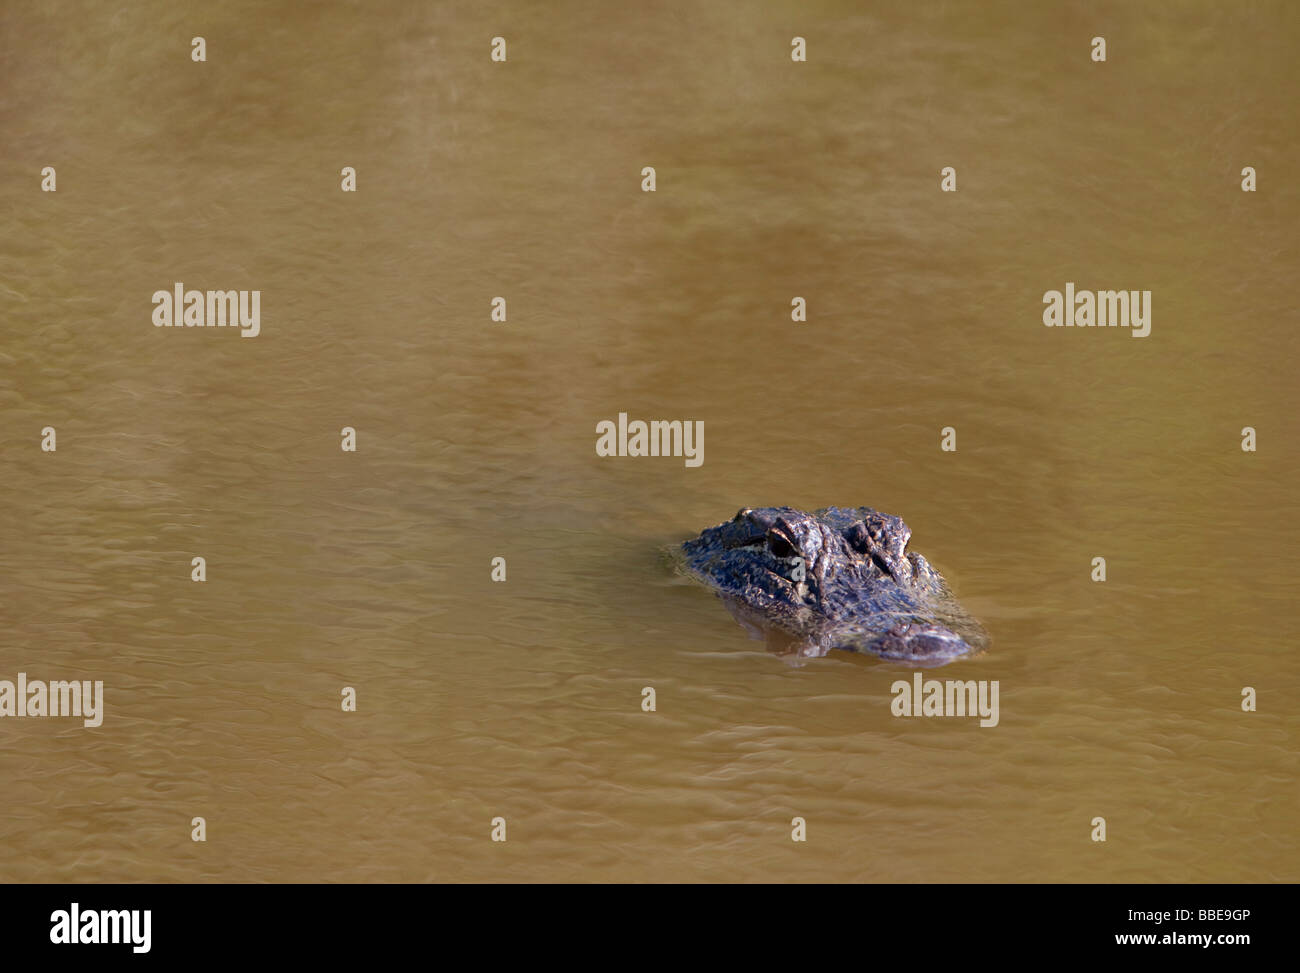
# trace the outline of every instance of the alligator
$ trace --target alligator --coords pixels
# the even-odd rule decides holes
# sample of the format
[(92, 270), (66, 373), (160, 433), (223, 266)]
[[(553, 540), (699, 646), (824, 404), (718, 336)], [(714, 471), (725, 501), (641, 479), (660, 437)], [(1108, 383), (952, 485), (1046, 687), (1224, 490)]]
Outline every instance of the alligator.
[(906, 549), (912, 533), (902, 519), (865, 507), (829, 507), (809, 513), (790, 507), (742, 508), (731, 521), (709, 528), (680, 547), (686, 572), (716, 591), (738, 621), (758, 637), (766, 635), (771, 649), (803, 656), (822, 656), (834, 648), (865, 653), (917, 666), (940, 665), (983, 648), (988, 639), (978, 622), (958, 605), (942, 578), (920, 554)]

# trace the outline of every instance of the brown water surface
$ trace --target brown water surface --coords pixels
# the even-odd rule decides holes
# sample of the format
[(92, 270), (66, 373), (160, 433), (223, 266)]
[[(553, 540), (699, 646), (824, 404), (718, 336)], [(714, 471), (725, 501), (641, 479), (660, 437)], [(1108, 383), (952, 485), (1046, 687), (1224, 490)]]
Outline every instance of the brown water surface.
[[(45, 3), (0, 7), (0, 486), (0, 679), (104, 679), (107, 714), (99, 729), (62, 719), (0, 720), (0, 879), (11, 881), (647, 880), (1300, 881), (1296, 836), (1297, 327), (1297, 8), (1292, 4), (176, 3)], [(1000, 682), (1000, 724), (890, 716), (895, 664), (838, 654), (792, 666), (749, 639), (712, 595), (672, 575), (659, 551), (748, 505), (871, 505), (899, 516), (993, 638), (988, 653), (938, 673)], [(262, 290), (262, 335), (152, 327), (150, 295), (173, 285)], [(1152, 334), (1042, 327), (1042, 293), (1065, 286), (1152, 290)], [(595, 456), (595, 425), (618, 416), (705, 421), (705, 463)], [(359, 192), (338, 191), (342, 166), (356, 166)], [(1108, 37), (1107, 63), (1088, 59), (1092, 35)], [(357, 688), (359, 712), (340, 712), (340, 687)], [(958, 193), (939, 192), (941, 167), (957, 168)], [(808, 38), (808, 63), (789, 60), (792, 36)], [(790, 322), (793, 296), (808, 299), (809, 322)], [(1257, 168), (1259, 192), (1239, 191), (1244, 165)], [(339, 450), (342, 426), (357, 428), (359, 451)], [(193, 556), (207, 558), (207, 583), (188, 580)], [(640, 192), (642, 166), (657, 168), (657, 193)], [(487, 57), (496, 34), (508, 38), (507, 63)], [(508, 322), (488, 319), (495, 295), (508, 298)], [(189, 60), (193, 35), (207, 38), (207, 63)], [(57, 193), (38, 191), (45, 165), (57, 168)], [(1258, 452), (1240, 450), (1242, 426), (1258, 429)], [(792, 817), (807, 819), (808, 842), (790, 841)], [(44, 426), (57, 428), (57, 453), (38, 448)], [(508, 559), (508, 581), (489, 580), (495, 555)], [(957, 452), (939, 450), (942, 427), (957, 429)], [(207, 819), (208, 841), (190, 841), (192, 817)], [(1244, 686), (1258, 690), (1258, 712), (1241, 712)], [(657, 713), (640, 711), (644, 686), (657, 689)], [(1107, 558), (1108, 581), (1089, 580), (1095, 556)], [(510, 840), (489, 840), (498, 814)]]

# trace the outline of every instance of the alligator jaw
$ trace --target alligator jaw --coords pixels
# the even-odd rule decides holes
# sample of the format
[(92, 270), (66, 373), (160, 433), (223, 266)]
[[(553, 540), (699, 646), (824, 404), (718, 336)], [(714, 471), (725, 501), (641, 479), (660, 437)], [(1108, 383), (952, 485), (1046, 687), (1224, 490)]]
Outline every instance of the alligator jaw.
[(888, 630), (872, 637), (862, 644), (861, 651), (867, 651), (889, 660), (898, 661), (920, 666), (939, 665), (968, 654), (972, 651), (970, 645), (958, 635), (941, 626), (925, 623), (901, 622)]

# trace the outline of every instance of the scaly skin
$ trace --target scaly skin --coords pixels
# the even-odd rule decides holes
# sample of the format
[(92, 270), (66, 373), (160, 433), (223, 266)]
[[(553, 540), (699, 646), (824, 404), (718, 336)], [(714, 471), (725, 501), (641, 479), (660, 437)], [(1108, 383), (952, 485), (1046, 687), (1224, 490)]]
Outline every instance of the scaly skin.
[(825, 508), (811, 514), (789, 507), (743, 508), (731, 521), (706, 530), (681, 547), (690, 574), (715, 589), (742, 623), (785, 633), (801, 655), (823, 655), (832, 648), (863, 652), (916, 665), (939, 665), (979, 649), (988, 641), (982, 629), (951, 597), (942, 578), (921, 555), (905, 550), (912, 532), (901, 519), (866, 508)]

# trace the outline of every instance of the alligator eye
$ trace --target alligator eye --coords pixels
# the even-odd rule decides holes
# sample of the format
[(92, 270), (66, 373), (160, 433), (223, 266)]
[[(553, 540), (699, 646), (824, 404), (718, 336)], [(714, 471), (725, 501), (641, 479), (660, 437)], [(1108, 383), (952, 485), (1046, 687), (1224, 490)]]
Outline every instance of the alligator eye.
[(779, 558), (791, 558), (795, 556), (796, 551), (792, 544), (782, 535), (775, 533), (770, 533), (767, 537), (769, 548), (773, 555)]
[(862, 553), (868, 553), (871, 547), (869, 532), (863, 523), (859, 522), (845, 532), (844, 537), (851, 547)]

